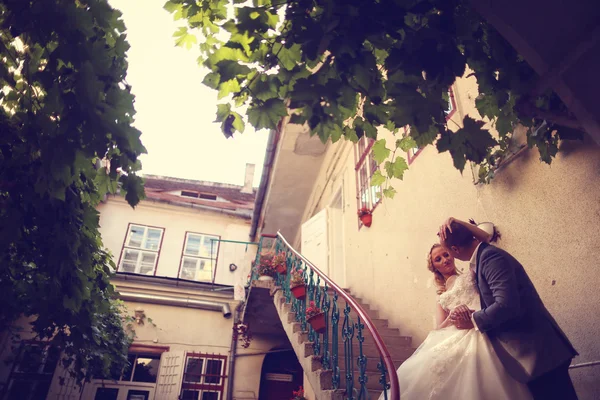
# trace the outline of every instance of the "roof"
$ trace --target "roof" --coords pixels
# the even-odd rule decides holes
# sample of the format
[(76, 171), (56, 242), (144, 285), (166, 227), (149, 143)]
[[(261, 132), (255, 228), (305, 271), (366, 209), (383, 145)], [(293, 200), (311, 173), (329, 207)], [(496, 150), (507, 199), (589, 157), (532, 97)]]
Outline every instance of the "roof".
[[(169, 203), (175, 205), (188, 206), (237, 212), (244, 216), (253, 210), (256, 194), (256, 190), (252, 189), (251, 193), (243, 192), (243, 186), (204, 181), (192, 180), (152, 175), (145, 175), (145, 191), (147, 200), (151, 200)], [(185, 191), (217, 196), (216, 200), (205, 199), (182, 196), (180, 191)]]

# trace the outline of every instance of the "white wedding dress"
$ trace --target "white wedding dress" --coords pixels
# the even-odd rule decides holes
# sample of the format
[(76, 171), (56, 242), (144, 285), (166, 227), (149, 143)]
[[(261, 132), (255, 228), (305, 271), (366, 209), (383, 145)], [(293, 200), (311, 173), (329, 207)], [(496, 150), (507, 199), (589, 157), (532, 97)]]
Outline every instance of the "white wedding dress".
[[(496, 354), (487, 336), (474, 329), (460, 330), (453, 325), (445, 328), (432, 331), (411, 357), (404, 362), (397, 370), (402, 400), (510, 400), (533, 399), (526, 385), (518, 382), (508, 375)], [(467, 272), (457, 277), (452, 288), (439, 296), (439, 303), (448, 312), (459, 305), (464, 304), (475, 310), (481, 309), (480, 302), (472, 272)], [(384, 400), (383, 392), (379, 399)]]

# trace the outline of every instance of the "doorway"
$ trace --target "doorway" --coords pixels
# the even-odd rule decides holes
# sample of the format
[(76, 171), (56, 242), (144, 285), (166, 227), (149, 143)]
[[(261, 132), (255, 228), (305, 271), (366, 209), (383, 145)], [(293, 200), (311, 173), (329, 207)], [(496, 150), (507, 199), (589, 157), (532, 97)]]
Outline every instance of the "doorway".
[(263, 362), (258, 400), (276, 400), (289, 399), (293, 398), (293, 392), (303, 385), (303, 370), (292, 348), (288, 349), (280, 349), (275, 352), (267, 354)]

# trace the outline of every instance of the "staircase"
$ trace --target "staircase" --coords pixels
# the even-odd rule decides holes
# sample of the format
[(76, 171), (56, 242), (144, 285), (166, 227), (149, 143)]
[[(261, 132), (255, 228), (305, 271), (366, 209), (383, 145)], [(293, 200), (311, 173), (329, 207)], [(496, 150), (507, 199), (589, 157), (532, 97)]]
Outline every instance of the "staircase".
[[(333, 390), (332, 379), (333, 371), (324, 369), (319, 356), (315, 356), (313, 346), (307, 331), (302, 331), (301, 323), (296, 321), (296, 315), (292, 310), (291, 304), (287, 303), (280, 287), (274, 286), (271, 291), (279, 315), (285, 331), (308, 378), (318, 400), (341, 400), (350, 398), (346, 394), (346, 371), (343, 360), (340, 364), (340, 389)], [(393, 364), (397, 367), (409, 357), (415, 350), (411, 345), (412, 338), (407, 336), (401, 336), (398, 328), (388, 327), (388, 320), (379, 318), (379, 313), (359, 298), (354, 298), (367, 313), (376, 327), (385, 344), (392, 358)], [(367, 398), (360, 396), (360, 388), (359, 375), (355, 369), (354, 373), (353, 386), (355, 390), (354, 399), (377, 400), (382, 392), (382, 386), (380, 382), (381, 373), (377, 366), (380, 359), (380, 355), (372, 337), (365, 335), (362, 348), (363, 354), (367, 357), (366, 374), (367, 380), (366, 384)], [(358, 355), (360, 350), (358, 341), (354, 339), (352, 346), (353, 354)], [(338, 336), (342, 354), (344, 345), (343, 335), (340, 329)], [(359, 319), (355, 311), (351, 311), (349, 315), (355, 322)]]
[[(354, 298), (348, 290), (341, 288), (292, 247), (282, 235), (262, 235), (251, 278), (251, 285), (244, 310), (259, 310), (259, 327), (276, 323), (286, 334), (304, 371), (317, 400), (363, 400), (378, 399), (382, 392), (386, 392), (385, 400), (400, 400), (400, 392), (396, 372), (397, 367), (413, 353), (410, 337), (401, 336), (398, 329), (389, 327), (388, 320), (380, 318), (379, 313), (359, 298)], [(263, 288), (256, 295), (250, 296), (254, 288)], [(273, 276), (275, 280), (266, 280), (260, 276)], [(272, 300), (275, 307), (263, 307)], [(263, 306), (256, 307), (261, 301)], [(320, 318), (320, 324), (314, 320)]]

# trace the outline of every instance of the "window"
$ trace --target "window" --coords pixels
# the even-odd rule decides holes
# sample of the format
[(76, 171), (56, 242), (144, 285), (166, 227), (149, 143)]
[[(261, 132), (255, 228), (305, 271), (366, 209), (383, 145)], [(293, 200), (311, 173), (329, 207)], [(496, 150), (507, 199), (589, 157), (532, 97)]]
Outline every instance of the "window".
[(223, 392), (225, 376), (224, 372), (226, 356), (214, 355), (206, 355), (195, 353), (188, 353), (185, 366), (182, 388), (183, 392), (182, 399), (187, 400), (221, 400)]
[(192, 233), (186, 233), (180, 269), (180, 278), (189, 280), (202, 281), (211, 281), (213, 276), (213, 270), (216, 265), (220, 236)]
[(155, 383), (159, 369), (160, 358), (160, 354), (144, 353), (139, 353), (130, 351), (128, 355), (128, 364), (121, 370), (111, 368), (112, 370), (109, 377), (104, 377), (98, 376), (94, 379), (108, 379), (116, 381), (129, 382), (138, 382)]
[(139, 225), (130, 224), (121, 256), (119, 271), (124, 272), (150, 275), (154, 274), (162, 241), (164, 229)]
[(448, 108), (445, 110), (446, 118), (447, 119), (451, 118), (454, 113), (456, 109), (456, 104), (452, 88), (449, 88), (448, 93), (447, 91), (447, 96), (446, 100), (448, 101)]
[(201, 193), (194, 192), (188, 191), (181, 191), (181, 196), (186, 197), (197, 198), (206, 200), (210, 200), (214, 201), (217, 200), (217, 196), (213, 194)]
[(366, 208), (372, 211), (381, 200), (382, 196), (382, 188), (379, 186), (371, 186), (371, 179), (373, 175), (377, 170), (378, 166), (373, 157), (371, 150), (374, 140), (363, 136), (355, 145), (355, 154), (357, 162), (355, 167), (357, 184), (358, 209)]
[(31, 343), (22, 345), (9, 380), (7, 388), (8, 398), (13, 399), (30, 400), (45, 399), (47, 395), (57, 363), (60, 357), (60, 351), (54, 347), (40, 343)]

